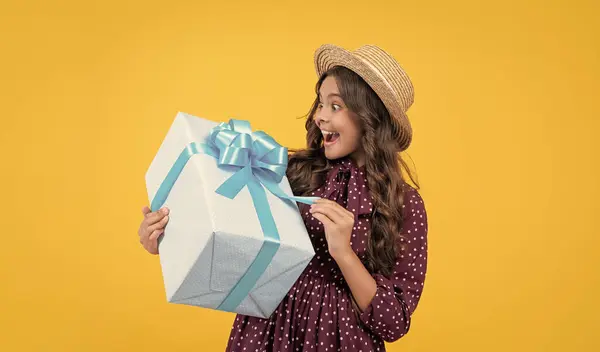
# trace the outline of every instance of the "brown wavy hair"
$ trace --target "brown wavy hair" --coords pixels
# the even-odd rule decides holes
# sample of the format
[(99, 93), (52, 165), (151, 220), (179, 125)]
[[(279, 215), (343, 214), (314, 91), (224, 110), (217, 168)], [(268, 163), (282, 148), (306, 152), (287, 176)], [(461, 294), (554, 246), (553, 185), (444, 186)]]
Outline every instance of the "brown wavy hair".
[(315, 92), (317, 96), (307, 116), (305, 127), (307, 132), (305, 149), (290, 151), (287, 175), (294, 194), (306, 196), (323, 185), (331, 165), (324, 153), (322, 134), (313, 119), (319, 103), (319, 90), (326, 77), (331, 76), (335, 78), (343, 100), (348, 109), (358, 118), (363, 131), (361, 144), (366, 158), (366, 175), (373, 202), (372, 224), (364, 263), (370, 272), (391, 276), (397, 259), (397, 249), (405, 250), (398, 246), (401, 235), (403, 194), (405, 183), (404, 171), (418, 190), (419, 186), (411, 170), (401, 156), (398, 144), (399, 128), (392, 120), (382, 101), (366, 82), (358, 75), (347, 68), (336, 66), (323, 74), (317, 82)]

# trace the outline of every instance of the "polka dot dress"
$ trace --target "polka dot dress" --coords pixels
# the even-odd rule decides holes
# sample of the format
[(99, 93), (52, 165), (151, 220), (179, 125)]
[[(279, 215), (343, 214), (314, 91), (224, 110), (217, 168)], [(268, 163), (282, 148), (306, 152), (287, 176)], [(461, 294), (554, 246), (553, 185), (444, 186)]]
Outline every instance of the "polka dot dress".
[[(351, 293), (338, 266), (328, 252), (323, 226), (310, 215), (308, 206), (301, 204), (300, 209), (316, 253), (312, 260), (269, 319), (237, 315), (233, 325), (226, 351), (254, 352), (289, 351), (364, 351), (385, 351), (384, 341), (391, 342), (403, 337), (409, 330), (410, 318), (420, 299), (424, 283), (427, 263), (427, 218), (423, 201), (415, 189), (407, 185), (403, 205), (403, 241), (406, 246), (404, 255), (400, 256), (392, 276), (373, 275), (377, 283), (376, 294), (369, 306), (361, 313), (353, 302)], [(352, 248), (361, 259), (365, 258), (368, 234), (371, 227), (372, 200), (369, 193), (364, 170), (347, 158), (335, 162), (324, 185), (312, 195), (336, 201), (355, 214), (356, 218), (351, 240)]]

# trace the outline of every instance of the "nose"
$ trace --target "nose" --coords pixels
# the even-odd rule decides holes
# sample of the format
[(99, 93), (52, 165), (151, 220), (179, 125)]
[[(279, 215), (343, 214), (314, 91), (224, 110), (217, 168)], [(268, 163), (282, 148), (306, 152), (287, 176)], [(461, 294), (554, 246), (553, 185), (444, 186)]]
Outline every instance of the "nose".
[(330, 121), (330, 117), (324, 110), (326, 109), (319, 109), (315, 114), (315, 123), (320, 127), (323, 125), (321, 124), (326, 124)]

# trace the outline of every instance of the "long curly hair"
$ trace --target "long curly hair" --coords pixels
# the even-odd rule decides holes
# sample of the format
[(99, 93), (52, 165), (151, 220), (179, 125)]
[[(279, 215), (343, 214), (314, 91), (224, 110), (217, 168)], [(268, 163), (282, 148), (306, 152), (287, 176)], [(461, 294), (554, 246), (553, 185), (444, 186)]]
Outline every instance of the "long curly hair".
[(305, 127), (307, 132), (305, 149), (297, 150), (290, 149), (287, 176), (294, 194), (306, 196), (323, 185), (331, 164), (324, 154), (322, 133), (313, 121), (319, 102), (319, 90), (326, 77), (331, 76), (335, 78), (342, 98), (349, 110), (357, 116), (363, 131), (361, 144), (366, 156), (366, 175), (373, 202), (372, 227), (370, 232), (365, 260), (365, 265), (370, 272), (391, 276), (397, 259), (397, 249), (404, 250), (400, 243), (406, 243), (399, 240), (401, 236), (403, 195), (405, 183), (404, 171), (416, 189), (420, 187), (411, 170), (401, 156), (398, 144), (399, 128), (392, 120), (384, 104), (368, 84), (358, 75), (347, 68), (336, 66), (323, 74), (317, 82), (315, 92), (317, 96), (307, 116)]

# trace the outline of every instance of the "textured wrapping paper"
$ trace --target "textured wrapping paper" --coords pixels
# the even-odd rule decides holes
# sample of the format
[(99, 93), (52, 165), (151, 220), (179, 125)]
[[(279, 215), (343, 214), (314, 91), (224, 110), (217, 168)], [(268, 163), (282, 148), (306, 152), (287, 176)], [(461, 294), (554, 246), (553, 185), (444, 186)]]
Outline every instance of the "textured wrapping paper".
[(304, 197), (294, 197), (284, 172), (287, 165), (287, 150), (278, 145), (271, 137), (261, 132), (252, 132), (247, 121), (232, 120), (228, 123), (217, 123), (180, 112), (176, 116), (148, 169), (145, 178), (152, 212), (163, 206), (170, 208), (169, 221), (159, 241), (159, 255), (167, 299), (171, 303), (191, 305), (265, 318), (270, 316), (315, 254), (295, 201), (310, 203), (315, 199)]

